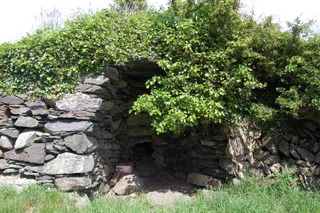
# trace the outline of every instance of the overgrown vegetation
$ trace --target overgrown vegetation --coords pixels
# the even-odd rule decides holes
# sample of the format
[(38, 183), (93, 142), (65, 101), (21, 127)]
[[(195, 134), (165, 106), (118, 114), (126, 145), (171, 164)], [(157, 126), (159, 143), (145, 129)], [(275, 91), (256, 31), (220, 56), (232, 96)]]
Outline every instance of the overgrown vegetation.
[[(239, 13), (239, 0), (204, 0), (200, 1), (171, 1), (171, 7), (165, 10), (156, 11), (150, 10), (135, 10), (127, 11), (111, 9), (91, 15), (83, 16), (66, 24), (65, 28), (57, 30), (40, 30), (13, 44), (1, 44), (0, 49), (0, 94), (27, 92), (34, 96), (71, 91), (81, 75), (89, 75), (99, 72), (101, 67), (131, 60), (148, 59), (156, 61), (167, 75), (154, 77), (146, 83), (151, 92), (140, 97), (133, 108), (134, 112), (148, 112), (152, 120), (152, 125), (158, 133), (170, 131), (180, 133), (194, 127), (215, 123), (233, 123), (242, 119), (249, 119), (260, 124), (274, 126), (287, 117), (301, 118), (310, 116), (320, 109), (319, 93), (320, 89), (320, 36), (308, 31), (310, 23), (301, 23), (298, 19), (291, 23), (289, 31), (285, 31), (269, 17), (258, 23), (250, 16)], [(128, 1), (118, 1), (123, 4)]]
[(274, 177), (260, 180), (248, 177), (238, 186), (231, 185), (219, 188), (209, 190), (199, 190), (192, 200), (188, 201), (178, 201), (173, 204), (162, 206), (155, 206), (144, 198), (142, 193), (138, 198), (119, 198), (102, 196), (92, 199), (87, 206), (76, 208), (76, 200), (72, 199), (66, 193), (62, 193), (54, 189), (48, 190), (38, 186), (34, 186), (19, 194), (12, 189), (8, 188), (1, 188), (0, 193), (0, 212), (8, 212), (12, 213), (19, 212), (81, 212), (87, 213), (108, 212), (198, 212), (296, 212), (320, 212), (320, 199), (319, 192), (306, 189), (302, 189), (296, 185), (296, 178), (293, 177), (289, 169), (279, 174)]

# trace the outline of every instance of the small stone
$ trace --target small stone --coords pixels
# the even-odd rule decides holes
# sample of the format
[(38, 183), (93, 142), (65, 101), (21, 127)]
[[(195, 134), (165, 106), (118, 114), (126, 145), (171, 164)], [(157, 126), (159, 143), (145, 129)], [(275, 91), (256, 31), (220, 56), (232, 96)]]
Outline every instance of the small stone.
[(283, 166), (279, 163), (276, 163), (270, 166), (270, 168), (271, 172), (274, 173), (279, 173), (281, 171), (282, 167)]
[(236, 170), (236, 167), (234, 163), (231, 159), (222, 158), (219, 160), (219, 164), (221, 168), (229, 174), (234, 174)]
[(261, 160), (270, 154), (270, 152), (267, 152), (260, 149), (260, 150), (257, 151), (254, 155), (255, 158), (259, 160)]
[(66, 137), (64, 140), (64, 145), (69, 148), (73, 151), (79, 154), (88, 153), (90, 153), (94, 151), (98, 148), (98, 143), (96, 139), (92, 137), (89, 137), (83, 133), (79, 133), (71, 136)]
[(109, 84), (110, 84), (110, 80), (107, 76), (103, 75), (95, 75), (93, 76), (92, 76), (84, 78), (83, 82), (86, 84), (92, 84), (101, 86), (105, 86)]
[(16, 115), (28, 114), (30, 111), (30, 109), (26, 107), (17, 107), (19, 108), (13, 107), (15, 108), (11, 108), (10, 111), (11, 114)]
[(115, 102), (110, 101), (107, 101), (103, 102), (103, 103), (101, 107), (102, 110), (108, 111), (112, 109), (115, 104), (113, 103)]
[(26, 129), (19, 135), (15, 143), (14, 147), (15, 149), (19, 149), (32, 145), (34, 143), (35, 139), (37, 136), (37, 132), (35, 131), (30, 130)]
[(112, 83), (116, 85), (119, 84), (119, 74), (117, 69), (113, 67), (108, 66), (103, 68), (100, 70), (107, 75), (106, 76), (112, 81)]
[(262, 169), (253, 168), (249, 170), (249, 173), (253, 175), (254, 177), (259, 178), (260, 178), (264, 177), (264, 173)]
[(299, 148), (296, 149), (297, 151), (300, 155), (302, 159), (308, 162), (314, 162), (316, 158), (315, 157), (311, 152), (305, 149)]
[(3, 172), (3, 174), (12, 174), (19, 173), (19, 170), (15, 169), (5, 169)]
[(288, 157), (290, 157), (290, 150), (289, 143), (285, 141), (283, 141), (278, 145), (278, 149), (284, 154)]
[(7, 160), (3, 159), (0, 159), (0, 170), (4, 170), (4, 169), (8, 168), (9, 164), (8, 165)]
[(238, 186), (241, 184), (241, 180), (237, 178), (232, 178), (232, 180), (231, 181), (233, 185)]
[(89, 188), (91, 185), (91, 179), (86, 177), (66, 177), (64, 178), (58, 178), (54, 181), (56, 186), (63, 191), (74, 191), (83, 190)]
[(4, 149), (8, 150), (12, 150), (14, 147), (14, 140), (6, 136), (2, 135), (0, 138), (0, 147), (2, 147)]
[(272, 141), (271, 141), (264, 146), (273, 154), (277, 154), (278, 152), (278, 150), (276, 144)]
[(95, 94), (102, 94), (107, 96), (111, 98), (111, 96), (109, 92), (107, 92), (109, 91), (100, 86), (96, 85), (85, 84), (81, 84), (75, 87), (76, 90), (82, 92), (82, 93)]
[(9, 151), (4, 153), (5, 157), (5, 159), (15, 160), (16, 161), (20, 161), (37, 164), (42, 164), (44, 163), (45, 155), (45, 144), (36, 144), (32, 146), (30, 146), (22, 150), (15, 150)]
[(203, 186), (203, 187), (207, 186), (208, 182), (210, 179), (210, 177), (206, 175), (195, 173), (189, 173), (187, 176), (187, 182), (198, 186)]
[(10, 118), (10, 115), (8, 107), (1, 105), (0, 108), (0, 118)]
[(0, 128), (5, 128), (14, 126), (13, 125), (13, 123), (11, 119), (7, 118), (3, 119), (0, 119)]
[(132, 174), (133, 175), (126, 175), (121, 177), (112, 190), (112, 191), (118, 195), (126, 195), (142, 189), (144, 185), (143, 179), (137, 176)]
[(48, 154), (46, 155), (44, 161), (45, 159), (45, 162), (49, 161), (55, 158), (57, 156), (50, 154)]
[(265, 164), (269, 165), (277, 163), (281, 162), (280, 161), (280, 157), (277, 155), (271, 155), (267, 157), (264, 161)]
[(298, 153), (295, 149), (291, 149), (290, 152), (293, 157), (298, 160), (301, 159), (300, 155)]
[(207, 184), (207, 188), (208, 186), (211, 187), (217, 187), (223, 185), (224, 181), (220, 179), (214, 178), (210, 178)]
[(0, 129), (0, 133), (5, 136), (7, 136), (14, 139), (17, 138), (18, 138), (19, 132), (18, 130), (14, 129), (2, 129), (1, 131)]
[(19, 127), (34, 128), (39, 126), (39, 122), (35, 119), (31, 117), (19, 117), (17, 121), (14, 124), (14, 125)]

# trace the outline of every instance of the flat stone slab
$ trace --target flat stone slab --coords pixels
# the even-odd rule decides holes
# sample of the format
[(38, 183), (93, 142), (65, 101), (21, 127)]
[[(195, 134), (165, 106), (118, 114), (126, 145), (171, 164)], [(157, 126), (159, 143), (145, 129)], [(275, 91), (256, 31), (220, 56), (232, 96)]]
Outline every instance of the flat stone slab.
[(60, 189), (64, 191), (74, 191), (83, 190), (89, 188), (92, 182), (90, 178), (84, 177), (67, 177), (63, 178), (59, 178), (55, 179), (55, 185)]
[(94, 159), (92, 155), (78, 155), (70, 153), (62, 153), (64, 154), (59, 154), (56, 158), (48, 162), (43, 166), (37, 166), (39, 167), (33, 166), (29, 166), (25, 167), (26, 169), (27, 170), (40, 173), (43, 174), (53, 175), (72, 174), (80, 174), (90, 172), (93, 170), (95, 163)]
[(20, 161), (37, 164), (44, 164), (45, 160), (45, 154), (46, 156), (45, 149), (45, 144), (36, 144), (32, 146), (30, 146), (22, 150), (15, 150), (9, 151), (4, 153), (5, 159), (8, 159), (16, 161)]
[(14, 124), (14, 125), (19, 127), (34, 128), (39, 126), (39, 122), (35, 119), (31, 117), (19, 117), (17, 121)]
[(20, 105), (24, 103), (25, 102), (21, 99), (13, 96), (9, 96), (1, 98), (0, 99), (0, 103), (6, 104), (9, 105)]
[(90, 153), (91, 153), (98, 148), (98, 143), (96, 139), (92, 137), (88, 137), (88, 136), (82, 133), (81, 133), (66, 137), (64, 140), (64, 145), (69, 148), (73, 151), (79, 154)]
[(210, 179), (210, 177), (206, 175), (195, 173), (189, 173), (187, 177), (187, 182), (198, 186), (203, 186), (203, 187), (207, 186), (208, 183)]
[(55, 104), (55, 106), (57, 110), (66, 111), (82, 111), (95, 112), (99, 110), (101, 108), (102, 100), (101, 98), (93, 98), (89, 95), (81, 93), (78, 93), (74, 94), (69, 94), (65, 95), (62, 99), (58, 100)]
[(84, 133), (93, 131), (93, 123), (89, 121), (85, 121), (65, 120), (57, 120), (59, 121), (55, 121), (48, 123), (47, 122), (44, 126), (45, 131), (49, 133), (54, 135), (58, 134), (62, 132), (84, 132)]
[(18, 138), (19, 134), (19, 131), (15, 129), (2, 129), (0, 132), (2, 135), (7, 136), (11, 138)]

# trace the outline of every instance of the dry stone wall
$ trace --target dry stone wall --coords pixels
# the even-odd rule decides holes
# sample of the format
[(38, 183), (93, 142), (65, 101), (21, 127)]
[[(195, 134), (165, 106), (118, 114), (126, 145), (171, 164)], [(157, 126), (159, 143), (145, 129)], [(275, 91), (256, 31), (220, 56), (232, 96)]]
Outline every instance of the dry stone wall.
[(312, 121), (297, 122), (294, 129), (271, 135), (263, 135), (260, 129), (249, 125), (242, 125), (242, 128), (229, 128), (229, 132), (219, 125), (211, 125), (197, 128), (183, 136), (170, 134), (156, 135), (151, 129), (150, 123), (146, 114), (130, 115), (129, 111), (134, 101), (141, 94), (148, 92), (144, 86), (146, 76), (139, 76), (139, 72), (133, 75), (126, 67), (104, 67), (100, 75), (84, 77), (76, 88), (78, 92), (74, 94), (67, 94), (60, 98), (48, 97), (30, 101), (27, 96), (0, 96), (0, 175), (16, 175), (37, 180), (37, 182), (51, 187), (56, 186), (65, 191), (84, 190), (91, 192), (107, 192), (110, 187), (110, 180), (115, 171), (116, 165), (120, 163), (133, 163), (136, 175), (146, 178), (165, 172), (176, 178), (182, 179), (199, 186), (220, 185), (229, 176), (237, 175), (242, 172), (249, 171), (254, 175), (260, 177), (279, 171), (290, 166), (295, 168), (303, 181), (307, 184), (308, 174), (320, 175), (320, 127)]

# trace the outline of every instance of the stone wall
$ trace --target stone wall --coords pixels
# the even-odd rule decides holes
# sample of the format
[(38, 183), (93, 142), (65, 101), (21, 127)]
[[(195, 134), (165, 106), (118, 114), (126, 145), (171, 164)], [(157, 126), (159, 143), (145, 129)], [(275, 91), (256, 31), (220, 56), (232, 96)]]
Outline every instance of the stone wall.
[[(127, 67), (106, 67), (101, 70), (101, 75), (83, 78), (76, 88), (77, 94), (67, 94), (61, 98), (48, 97), (30, 101), (27, 96), (1, 96), (0, 101), (0, 175), (8, 175), (17, 174), (23, 177), (36, 179), (40, 183), (51, 187), (55, 185), (64, 191), (83, 190), (94, 192), (107, 192), (110, 188), (108, 184), (117, 164), (130, 162), (134, 164), (136, 174), (143, 177), (149, 177), (165, 172), (176, 178), (187, 180), (192, 183), (203, 186), (209, 183), (223, 183), (227, 176), (231, 176), (247, 170), (259, 177), (280, 171), (289, 166), (293, 166), (302, 175), (312, 171), (315, 175), (320, 175), (320, 170), (317, 166), (320, 162), (320, 127), (311, 121), (303, 122), (297, 122), (294, 129), (272, 135), (263, 135), (260, 130), (253, 128), (242, 128), (239, 134), (236, 128), (230, 132), (226, 132), (222, 126), (214, 125), (198, 128), (182, 136), (170, 134), (156, 135), (152, 130), (146, 114), (130, 115), (129, 111), (134, 101), (141, 94), (148, 92), (144, 86), (145, 81), (150, 77), (150, 72), (130, 72)], [(244, 144), (241, 136), (241, 131), (250, 136)], [(255, 142), (253, 147), (246, 146), (251, 142)]]

